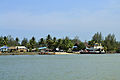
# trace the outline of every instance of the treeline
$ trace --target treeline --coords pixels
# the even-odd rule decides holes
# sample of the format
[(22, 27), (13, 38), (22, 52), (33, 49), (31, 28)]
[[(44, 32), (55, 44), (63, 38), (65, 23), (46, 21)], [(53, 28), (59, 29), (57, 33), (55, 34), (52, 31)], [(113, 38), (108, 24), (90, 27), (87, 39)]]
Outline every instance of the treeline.
[(78, 44), (76, 45), (78, 46), (77, 50), (85, 49), (85, 47), (84, 43), (80, 41), (78, 37), (73, 38), (75, 39), (71, 39), (68, 37), (66, 37), (62, 39), (58, 39), (55, 37), (51, 37), (51, 35), (49, 35), (45, 38), (40, 38), (37, 42), (36, 39), (37, 38), (33, 37), (29, 40), (26, 38), (24, 38), (21, 42), (20, 40), (17, 36), (14, 40), (14, 38), (10, 36), (1, 36), (0, 39), (0, 46), (2, 46), (7, 45), (8, 47), (13, 46), (25, 46), (29, 49), (35, 49), (36, 47), (36, 49), (40, 47), (46, 47), (54, 51), (57, 49), (55, 48), (59, 48), (60, 50), (67, 51), (71, 48), (72, 49), (74, 45)]
[(105, 51), (112, 52), (120, 52), (120, 42), (116, 41), (116, 38), (114, 34), (109, 34), (105, 37), (102, 36), (101, 31), (100, 33), (98, 32), (93, 35), (95, 36), (93, 36), (91, 41), (88, 41), (88, 43), (91, 47), (92, 46), (96, 43), (101, 43), (104, 48)]
[[(28, 40), (29, 39), (25, 38), (21, 41), (20, 40), (18, 37), (14, 38), (10, 36), (1, 36), (0, 39), (0, 46), (2, 46), (7, 45), (8, 47), (13, 46), (25, 46), (29, 49), (32, 49), (42, 47), (46, 47), (54, 51), (57, 47), (58, 48), (62, 50), (67, 51), (71, 48), (72, 50), (73, 46), (77, 46), (78, 47), (73, 49), (74, 51), (78, 51), (82, 49), (85, 49), (86, 48), (85, 44), (85, 42), (81, 42), (81, 40), (77, 36), (73, 39), (68, 38), (70, 37), (66, 37), (62, 39), (60, 39), (62, 38), (58, 39), (55, 37), (51, 37), (51, 35), (47, 35), (47, 37), (45, 38), (40, 38), (37, 42), (36, 39), (37, 38), (33, 37), (32, 38)], [(93, 45), (96, 43), (101, 43), (105, 50), (106, 51), (120, 52), (119, 50), (120, 46), (120, 42), (116, 41), (115, 35), (113, 34), (109, 34), (105, 37), (102, 36), (101, 31), (100, 33), (98, 32), (96, 33), (95, 33), (90, 41), (86, 42), (87, 43), (88, 43), (89, 47), (95, 46)]]

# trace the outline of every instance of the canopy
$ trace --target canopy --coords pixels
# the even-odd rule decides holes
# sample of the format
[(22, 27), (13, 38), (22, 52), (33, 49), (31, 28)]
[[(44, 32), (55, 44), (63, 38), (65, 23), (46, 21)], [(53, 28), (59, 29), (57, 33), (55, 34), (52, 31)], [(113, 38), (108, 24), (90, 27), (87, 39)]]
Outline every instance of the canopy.
[(42, 47), (38, 48), (39, 50), (48, 48), (46, 47)]
[(6, 46), (4, 46), (0, 48), (1, 49), (8, 49), (8, 47)]

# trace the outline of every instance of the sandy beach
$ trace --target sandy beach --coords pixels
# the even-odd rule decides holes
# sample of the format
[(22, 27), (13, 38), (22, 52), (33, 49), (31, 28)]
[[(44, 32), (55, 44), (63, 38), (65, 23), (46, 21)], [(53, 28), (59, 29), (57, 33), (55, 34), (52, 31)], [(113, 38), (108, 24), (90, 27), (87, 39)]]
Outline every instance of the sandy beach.
[(73, 54), (73, 53), (61, 52), (55, 52), (55, 55), (64, 55)]

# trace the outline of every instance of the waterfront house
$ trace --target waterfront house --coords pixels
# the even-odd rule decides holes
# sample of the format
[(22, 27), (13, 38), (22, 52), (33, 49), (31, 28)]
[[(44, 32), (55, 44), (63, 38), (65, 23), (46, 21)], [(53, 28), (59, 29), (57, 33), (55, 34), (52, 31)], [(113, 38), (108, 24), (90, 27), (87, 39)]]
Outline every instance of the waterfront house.
[(0, 51), (3, 52), (7, 52), (8, 51), (8, 47), (6, 46), (4, 46), (0, 48)]
[(27, 52), (27, 48), (24, 46), (16, 46), (15, 49), (16, 47), (17, 51), (22, 52)]
[(17, 51), (17, 48), (15, 47), (10, 47), (8, 48), (9, 52), (12, 52)]
[(94, 49), (104, 49), (104, 47), (100, 44), (102, 43), (95, 43), (94, 45)]

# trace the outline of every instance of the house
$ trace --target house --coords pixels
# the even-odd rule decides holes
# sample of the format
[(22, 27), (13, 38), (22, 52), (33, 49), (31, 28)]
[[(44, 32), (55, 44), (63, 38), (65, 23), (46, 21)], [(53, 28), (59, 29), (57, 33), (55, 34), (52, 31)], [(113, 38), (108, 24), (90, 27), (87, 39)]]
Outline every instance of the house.
[(17, 48), (15, 47), (10, 47), (8, 48), (9, 52), (12, 52), (17, 51)]
[(3, 52), (7, 52), (8, 51), (8, 47), (6, 46), (4, 46), (0, 48), (0, 51)]
[(94, 49), (104, 49), (104, 47), (100, 44), (102, 43), (95, 43), (94, 45)]
[(15, 49), (16, 47), (17, 51), (22, 52), (27, 52), (27, 48), (24, 46), (16, 46)]

